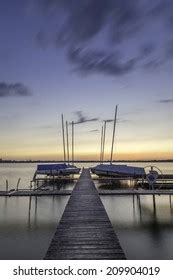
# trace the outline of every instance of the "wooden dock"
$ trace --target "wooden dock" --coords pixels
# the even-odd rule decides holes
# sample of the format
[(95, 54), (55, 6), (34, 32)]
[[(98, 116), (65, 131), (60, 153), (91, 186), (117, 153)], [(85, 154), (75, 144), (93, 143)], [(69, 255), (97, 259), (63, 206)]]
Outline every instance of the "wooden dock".
[(34, 190), (24, 189), (22, 190), (16, 190), (7, 192), (5, 191), (0, 191), (0, 196), (14, 197), (19, 196), (17, 197), (32, 196), (39, 196), (62, 195), (71, 195), (72, 191), (70, 190), (39, 190)]
[(88, 169), (84, 169), (78, 181), (75, 186), (56, 231), (46, 254), (45, 259), (125, 259), (125, 255), (120, 245), (116, 235), (100, 198), (97, 190), (94, 184)]
[[(66, 189), (55, 190), (37, 189), (39, 190), (21, 189), (23, 190), (4, 191), (0, 191), (0, 197), (4, 196), (7, 197), (14, 197), (37, 196), (57, 196), (62, 195), (62, 196), (66, 195), (70, 196), (72, 194), (72, 190), (64, 190)], [(143, 189), (117, 189), (108, 189), (104, 188), (106, 189), (97, 189), (99, 195), (173, 195), (173, 189), (157, 189), (153, 190)]]
[(173, 190), (161, 189), (150, 190), (146, 189), (116, 189), (112, 190), (98, 190), (99, 195), (173, 195)]

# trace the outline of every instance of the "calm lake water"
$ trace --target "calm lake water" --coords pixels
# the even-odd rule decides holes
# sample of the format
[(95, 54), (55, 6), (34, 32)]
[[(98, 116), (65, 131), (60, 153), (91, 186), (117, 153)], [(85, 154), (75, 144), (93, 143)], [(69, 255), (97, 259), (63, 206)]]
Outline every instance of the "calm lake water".
[[(173, 259), (173, 201), (171, 201), (169, 196), (156, 196), (153, 202), (153, 196), (141, 196), (140, 198), (129, 196), (101, 196), (102, 201), (128, 259)], [(42, 259), (44, 256), (69, 198), (69, 196), (57, 196), (53, 197), (40, 197), (31, 199), (27, 197), (0, 197), (0, 259)], [(8, 179), (10, 188), (16, 187), (18, 178), (21, 178), (20, 188), (27, 188), (31, 181), (37, 164), (29, 164), (0, 164), (0, 190), (5, 190), (5, 180)], [(173, 173), (173, 163), (160, 163), (156, 165), (161, 169), (163, 173)], [(136, 166), (145, 166), (152, 164), (140, 163), (130, 163), (130, 165)], [(64, 189), (72, 189), (75, 184), (68, 184), (63, 186)], [(82, 163), (79, 167), (86, 167), (91, 165)]]

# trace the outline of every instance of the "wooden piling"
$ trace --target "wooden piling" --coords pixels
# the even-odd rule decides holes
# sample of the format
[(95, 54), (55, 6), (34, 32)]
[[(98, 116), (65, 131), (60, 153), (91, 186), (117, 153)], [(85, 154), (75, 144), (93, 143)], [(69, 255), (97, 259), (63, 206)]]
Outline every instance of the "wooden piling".
[(8, 192), (8, 180), (6, 180), (6, 192)]

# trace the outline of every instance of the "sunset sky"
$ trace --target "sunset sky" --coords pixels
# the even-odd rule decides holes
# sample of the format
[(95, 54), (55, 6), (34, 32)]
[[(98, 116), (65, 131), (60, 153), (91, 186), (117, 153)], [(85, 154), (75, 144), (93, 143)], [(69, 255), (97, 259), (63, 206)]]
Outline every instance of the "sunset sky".
[[(7, 159), (34, 159), (59, 160), (63, 159), (63, 153), (61, 123), (61, 113), (66, 121), (75, 121), (75, 159), (99, 159), (102, 120), (113, 119), (116, 104), (118, 104), (118, 120), (116, 128), (115, 148), (114, 159), (167, 159), (173, 158), (173, 26), (173, 0), (152, 1), (146, 0), (54, 0), (7, 0), (0, 2), (0, 158)], [(106, 161), (110, 156), (111, 142), (113, 123), (109, 122), (107, 126), (105, 154)]]

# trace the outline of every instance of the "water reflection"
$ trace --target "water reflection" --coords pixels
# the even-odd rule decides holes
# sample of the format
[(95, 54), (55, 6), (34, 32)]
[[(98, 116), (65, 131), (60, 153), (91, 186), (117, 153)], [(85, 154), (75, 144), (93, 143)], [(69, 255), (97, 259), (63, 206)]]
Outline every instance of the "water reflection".
[(64, 178), (66, 179), (60, 178), (53, 178), (51, 179), (47, 178), (44, 178), (36, 180), (34, 188), (35, 189), (39, 188), (41, 190), (52, 190), (50, 191), (59, 190), (73, 190), (74, 186), (76, 182), (76, 178), (75, 180), (70, 178)]
[(31, 208), (32, 196), (30, 196), (29, 199), (29, 203), (28, 216), (28, 229), (32, 228), (31, 227)]
[(0, 229), (1, 227), (0, 236), (0, 259), (43, 259), (49, 244), (52, 238), (59, 221), (61, 217), (67, 202), (70, 196), (51, 196), (49, 197), (0, 197)]
[(170, 196), (137, 196), (101, 196), (101, 198), (113, 225), (128, 259), (173, 259), (173, 221), (172, 202)]
[(108, 178), (103, 178), (97, 179), (97, 178), (94, 180), (95, 184), (96, 188), (97, 188), (101, 190), (109, 190), (124, 189), (135, 188), (137, 185), (137, 180), (135, 179), (126, 179)]
[(37, 204), (38, 204), (37, 200), (38, 200), (37, 196), (35, 196), (35, 203), (34, 216), (34, 226), (36, 229), (37, 225)]

